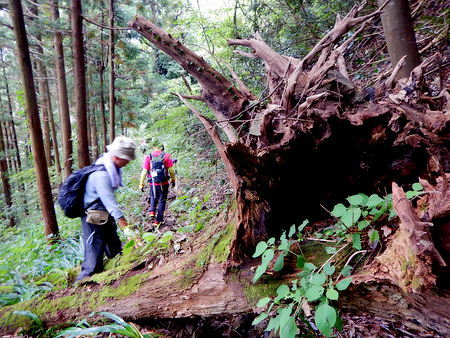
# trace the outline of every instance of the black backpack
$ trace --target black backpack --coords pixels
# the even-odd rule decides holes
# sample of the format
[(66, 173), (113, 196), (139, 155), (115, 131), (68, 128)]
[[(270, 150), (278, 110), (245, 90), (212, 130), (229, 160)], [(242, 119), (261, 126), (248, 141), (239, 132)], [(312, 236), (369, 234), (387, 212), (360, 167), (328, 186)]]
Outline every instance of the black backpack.
[(151, 170), (149, 176), (149, 182), (157, 183), (161, 183), (167, 181), (168, 177), (166, 169), (164, 166), (164, 158), (166, 154), (162, 152), (158, 155), (160, 156), (155, 156), (149, 155), (151, 163)]
[(87, 166), (71, 174), (63, 183), (59, 191), (58, 198), (58, 202), (65, 215), (70, 218), (82, 217), (84, 214), (84, 208), (83, 203), (86, 183), (90, 174), (96, 171), (105, 170), (104, 164), (96, 165)]

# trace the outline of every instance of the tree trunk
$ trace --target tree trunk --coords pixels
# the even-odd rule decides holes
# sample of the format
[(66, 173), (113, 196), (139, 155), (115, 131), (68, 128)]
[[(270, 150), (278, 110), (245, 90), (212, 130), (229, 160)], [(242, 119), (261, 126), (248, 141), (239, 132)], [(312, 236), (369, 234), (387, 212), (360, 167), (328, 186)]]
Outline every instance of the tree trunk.
[[(67, 91), (66, 77), (65, 73), (64, 56), (62, 38), (62, 32), (55, 30), (54, 37), (55, 59), (55, 64), (56, 78), (58, 97), (58, 103), (60, 115), (62, 140), (64, 159), (64, 167), (65, 177), (68, 177), (72, 172), (72, 168), (73, 162), (72, 158), (73, 152), (70, 116)], [(53, 21), (58, 21), (59, 17), (58, 0), (51, 0), (51, 5), (50, 7)]]
[(16, 40), (18, 61), (22, 78), (22, 83), (24, 90), (26, 113), (31, 133), (31, 142), (39, 194), (39, 200), (45, 225), (45, 234), (47, 239), (51, 235), (54, 237), (58, 236), (59, 231), (55, 213), (48, 171), (46, 164), (45, 154), (43, 152), (44, 146), (42, 137), (36, 93), (34, 83), (29, 49), (22, 8), (20, 1), (10, 0), (10, 14), (14, 29)]
[(6, 150), (5, 143), (4, 135), (2, 130), (4, 122), (3, 124), (0, 120), (0, 175), (2, 183), (3, 189), (3, 194), (5, 199), (5, 203), (8, 208), (9, 209), (7, 213), (9, 216), (9, 226), (12, 227), (16, 226), (14, 217), (11, 212), (12, 204), (12, 200), (11, 189), (8, 176), (8, 171), (5, 150)]
[[(305, 218), (316, 217), (321, 213), (319, 205), (325, 201), (330, 204), (343, 198), (345, 194), (388, 189), (391, 181), (396, 180), (402, 184), (416, 181), (418, 176), (429, 177), (437, 174), (429, 171), (427, 164), (436, 154), (438, 163), (444, 153), (445, 145), (440, 142), (430, 141), (435, 149), (431, 153), (424, 144), (413, 143), (411, 135), (406, 137), (412, 125), (427, 124), (429, 138), (438, 139), (443, 132), (442, 122), (447, 116), (436, 113), (426, 122), (410, 108), (406, 101), (401, 108), (392, 102), (386, 104), (380, 96), (370, 105), (352, 114), (356, 87), (341, 74), (342, 68), (337, 61), (358, 34), (353, 35), (339, 46), (340, 38), (354, 27), (373, 18), (379, 11), (360, 17), (356, 17), (361, 7), (354, 7), (301, 61), (277, 54), (258, 37), (253, 39), (228, 41), (230, 45), (239, 45), (252, 49), (252, 57), (260, 58), (265, 62), (268, 76), (270, 104), (248, 107), (246, 96), (247, 88), (237, 89), (195, 54), (152, 23), (138, 16), (129, 24), (156, 46), (167, 53), (197, 80), (202, 87), (202, 98), (215, 113), (218, 121), (225, 120), (240, 130), (240, 138), (225, 145), (216, 143), (231, 183), (235, 191), (239, 218), (236, 228), (236, 239), (232, 247), (232, 258), (237, 261), (252, 253), (257, 242), (298, 221), (299, 215)], [(412, 123), (394, 127), (386, 122), (404, 115)], [(418, 91), (417, 75), (407, 83)], [(307, 196), (300, 202), (292, 197), (293, 193)], [(383, 131), (383, 137), (368, 138), (367, 135), (377, 134), (379, 130)], [(250, 125), (244, 128), (241, 123), (250, 119)], [(347, 149), (338, 154), (334, 149)], [(370, 153), (360, 150), (370, 148)], [(329, 45), (337, 45), (330, 50)], [(317, 57), (317, 63), (311, 64)], [(232, 122), (239, 116), (239, 121)]]
[(48, 80), (46, 82), (46, 93), (48, 105), (49, 117), (49, 121), (51, 133), (51, 137), (53, 142), (54, 159), (57, 175), (58, 175), (58, 179), (60, 182), (61, 178), (61, 165), (57, 137), (57, 133), (55, 124), (51, 98)]
[(73, 54), (74, 72), (75, 94), (75, 102), (77, 126), (78, 148), (78, 158), (80, 167), (88, 166), (90, 164), (88, 144), (87, 127), (87, 112), (86, 89), (85, 62), (82, 26), (82, 15), (81, 0), (75, 0), (71, 2), (71, 24), (72, 32)]
[(13, 140), (17, 164), (19, 172), (22, 168), (22, 164), (21, 161), (20, 152), (18, 144), (17, 135), (15, 127), (11, 97), (9, 87), (9, 82), (8, 78), (6, 74), (6, 70), (4, 64), (2, 64), (4, 80), (5, 82), (6, 93), (8, 105), (8, 109), (11, 121), (12, 136)]
[[(399, 62), (402, 57), (406, 55), (405, 63), (397, 74), (396, 78), (407, 78), (415, 67), (420, 64), (419, 54), (416, 42), (408, 0), (390, 0), (381, 15), (383, 30), (392, 66), (393, 67)], [(378, 5), (380, 6), (384, 4), (385, 0), (378, 0)]]
[[(45, 67), (42, 61), (36, 61), (39, 77), (39, 93), (41, 105), (42, 115), (43, 130), (45, 155), (48, 168), (52, 166), (52, 158), (50, 133), (49, 112), (49, 105), (48, 101), (46, 83), (47, 74), (46, 73)], [(43, 49), (38, 47), (39, 53), (42, 56)]]
[[(102, 152), (107, 152), (106, 146), (108, 143), (107, 126), (105, 110), (104, 84), (105, 59), (104, 45), (103, 43), (104, 39), (103, 38), (104, 30), (102, 27), (100, 36), (102, 42), (101, 45), (101, 50), (100, 59), (98, 67), (99, 76), (100, 82), (99, 87), (100, 85), (100, 110), (102, 125), (102, 130), (103, 132), (102, 137), (103, 143), (102, 148)], [(102, 24), (106, 23), (105, 22), (104, 17), (104, 13), (102, 10)], [(102, 3), (103, 6), (103, 0)]]
[[(109, 90), (109, 106), (110, 120), (109, 118), (110, 126), (110, 141), (114, 140), (115, 136), (115, 85), (114, 62), (114, 55), (115, 51), (114, 38), (114, 30), (110, 30), (109, 37), (109, 65), (110, 69)], [(109, 26), (114, 28), (114, 18), (115, 14), (114, 9), (114, 0), (109, 0), (109, 13), (110, 17)]]
[(98, 158), (99, 156), (99, 150), (98, 137), (97, 124), (95, 114), (95, 106), (93, 103), (91, 106), (90, 120), (91, 132), (91, 142), (90, 142), (92, 146), (93, 156), (94, 160)]

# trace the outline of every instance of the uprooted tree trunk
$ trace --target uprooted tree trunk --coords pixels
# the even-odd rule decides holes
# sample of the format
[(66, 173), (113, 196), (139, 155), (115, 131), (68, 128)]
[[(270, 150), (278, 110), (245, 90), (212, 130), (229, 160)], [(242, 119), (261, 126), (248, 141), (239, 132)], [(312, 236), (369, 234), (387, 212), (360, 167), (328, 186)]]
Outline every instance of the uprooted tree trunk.
[[(252, 39), (228, 41), (229, 45), (249, 47), (253, 52), (235, 51), (243, 55), (263, 59), (267, 72), (267, 95), (257, 102), (242, 81), (236, 81), (237, 87), (211, 67), (205, 60), (186, 48), (169, 34), (139, 15), (129, 24), (157, 47), (167, 53), (200, 83), (203, 92), (198, 96), (185, 96), (185, 98), (202, 100), (215, 112), (217, 121), (210, 121), (208, 129), (226, 166), (227, 172), (236, 194), (239, 221), (236, 230), (236, 241), (232, 248), (232, 259), (237, 262), (251, 252), (258, 241), (303, 217), (317, 215), (319, 203), (332, 202), (346, 194), (363, 191), (386, 192), (394, 180), (401, 184), (417, 181), (418, 177), (430, 178), (433, 182), (440, 173), (445, 147), (442, 140), (449, 118), (444, 110), (446, 97), (430, 105), (421, 100), (424, 69), (439, 62), (439, 55), (432, 56), (414, 70), (407, 82), (392, 89), (394, 74), (374, 88), (359, 88), (349, 79), (345, 65), (344, 54), (359, 33), (380, 11), (361, 17), (356, 16), (362, 7), (354, 7), (302, 60), (277, 54), (258, 36)], [(214, 129), (222, 127), (228, 136), (227, 142), (222, 142)], [(357, 32), (346, 40), (342, 38), (353, 28)], [(447, 95), (442, 87), (442, 96)]]
[[(349, 78), (345, 63), (345, 53), (365, 26), (378, 12), (358, 18), (359, 7), (354, 7), (302, 60), (277, 54), (258, 36), (252, 39), (228, 41), (230, 45), (250, 48), (252, 52), (235, 51), (242, 55), (263, 59), (267, 73), (267, 90), (260, 101), (232, 71), (236, 86), (202, 59), (167, 33), (142, 17), (136, 16), (130, 26), (175, 60), (201, 84), (202, 95), (177, 95), (201, 121), (217, 147), (235, 194), (236, 212), (217, 229), (212, 228), (183, 255), (168, 263), (150, 260), (130, 265), (127, 270), (111, 270), (99, 275), (107, 281), (95, 281), (91, 288), (67, 290), (45, 297), (50, 309), (41, 311), (49, 324), (81, 318), (93, 310), (109, 310), (129, 320), (149, 318), (171, 318), (242, 313), (251, 310), (255, 300), (248, 297), (248, 272), (237, 273), (229, 267), (242, 265), (253, 251), (257, 242), (279, 232), (285, 226), (309, 217), (318, 218), (320, 203), (330, 207), (336, 201), (352, 193), (393, 191), (393, 204), (399, 216), (399, 228), (389, 241), (385, 250), (365, 268), (366, 273), (355, 277), (356, 288), (364, 284), (363, 297), (351, 297), (346, 306), (379, 313), (388, 297), (390, 321), (422, 315), (423, 332), (430, 331), (443, 335), (450, 326), (446, 308), (426, 305), (418, 292), (433, 286), (435, 282), (434, 264), (446, 264), (445, 241), (436, 247), (434, 238), (439, 238), (439, 231), (447, 229), (450, 208), (448, 204), (449, 186), (444, 173), (447, 153), (446, 134), (449, 122), (450, 96), (443, 85), (438, 96), (430, 97), (422, 94), (426, 83), (424, 73), (441, 62), (438, 54), (429, 57), (402, 82), (393, 82), (401, 63), (385, 79), (371, 88), (360, 88)], [(403, 191), (395, 184), (415, 183), (420, 176), (428, 193), (416, 210), (404, 197)], [(189, 103), (189, 99), (202, 100), (215, 112), (216, 121), (208, 119)], [(352, 28), (357, 31), (347, 40), (343, 39)], [(228, 140), (221, 140), (219, 128), (223, 129)], [(28, 309), (41, 305), (40, 300), (30, 305)], [(430, 223), (437, 225), (432, 234)], [(448, 298), (438, 297), (442, 303)]]

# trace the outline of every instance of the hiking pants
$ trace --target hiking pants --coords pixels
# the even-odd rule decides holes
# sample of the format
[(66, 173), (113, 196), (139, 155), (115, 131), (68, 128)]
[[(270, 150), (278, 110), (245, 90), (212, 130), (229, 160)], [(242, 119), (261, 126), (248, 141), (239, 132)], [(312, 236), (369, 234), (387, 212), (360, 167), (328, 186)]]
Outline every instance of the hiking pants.
[(103, 225), (97, 225), (86, 222), (86, 216), (81, 218), (82, 228), (82, 238), (84, 246), (84, 260), (81, 266), (81, 271), (76, 280), (80, 280), (86, 277), (90, 276), (103, 270), (103, 254), (105, 253), (108, 258), (112, 258), (121, 252), (121, 243), (117, 233), (117, 227), (114, 219), (110, 215), (108, 222)]
[(166, 185), (156, 185), (154, 186), (150, 185), (150, 203), (149, 212), (155, 212), (157, 209), (156, 221), (163, 222), (164, 218), (164, 214), (169, 187), (167, 183)]

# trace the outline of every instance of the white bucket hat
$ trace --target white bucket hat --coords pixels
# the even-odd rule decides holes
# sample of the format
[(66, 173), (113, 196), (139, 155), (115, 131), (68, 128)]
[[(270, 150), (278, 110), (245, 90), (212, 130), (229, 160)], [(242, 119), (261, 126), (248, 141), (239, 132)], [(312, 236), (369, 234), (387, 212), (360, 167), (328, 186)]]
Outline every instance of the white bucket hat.
[(117, 136), (111, 144), (106, 146), (107, 150), (110, 155), (114, 156), (131, 161), (135, 159), (135, 151), (137, 147), (136, 143), (132, 139), (125, 136)]

